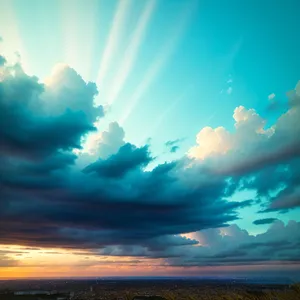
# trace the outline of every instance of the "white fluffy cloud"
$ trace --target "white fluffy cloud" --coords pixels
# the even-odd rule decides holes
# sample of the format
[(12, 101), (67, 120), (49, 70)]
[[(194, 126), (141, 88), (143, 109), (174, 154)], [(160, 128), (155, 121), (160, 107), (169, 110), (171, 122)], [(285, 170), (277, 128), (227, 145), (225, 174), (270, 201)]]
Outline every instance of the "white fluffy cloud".
[(51, 76), (45, 79), (45, 85), (46, 87), (45, 92), (42, 96), (45, 104), (47, 104), (46, 108), (48, 112), (55, 115), (64, 113), (67, 109), (71, 109), (74, 111), (83, 112), (90, 122), (95, 122), (99, 116), (103, 116), (103, 106), (95, 106), (94, 99), (98, 92), (97, 89), (96, 84), (91, 82), (85, 82), (81, 76), (72, 68), (65, 64), (58, 64), (53, 68)]
[(198, 145), (191, 148), (189, 152), (189, 155), (198, 159), (204, 159), (209, 156), (215, 154), (224, 154), (228, 152), (232, 147), (232, 138), (230, 133), (223, 127), (218, 127), (214, 129), (210, 127), (204, 127), (197, 135), (196, 141)]
[(212, 128), (210, 127), (205, 127), (198, 133), (196, 141), (197, 145), (191, 148), (188, 152), (188, 156), (195, 159), (198, 162), (204, 163), (217, 172), (230, 174), (235, 173), (251, 172), (251, 171), (272, 163), (277, 163), (297, 156), (300, 152), (300, 104), (300, 84), (298, 84), (295, 90), (289, 93), (289, 99), (292, 104), (288, 110), (280, 117), (274, 125), (270, 127), (266, 127), (266, 121), (253, 109), (247, 109), (241, 105), (234, 110), (233, 116), (235, 123), (235, 130), (231, 133), (223, 127)]

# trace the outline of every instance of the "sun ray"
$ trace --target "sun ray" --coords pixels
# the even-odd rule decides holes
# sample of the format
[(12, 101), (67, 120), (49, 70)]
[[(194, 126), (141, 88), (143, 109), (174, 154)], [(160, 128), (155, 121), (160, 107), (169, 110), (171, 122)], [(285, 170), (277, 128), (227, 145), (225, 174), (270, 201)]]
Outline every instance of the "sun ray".
[(193, 1), (191, 6), (190, 3), (183, 11), (180, 15), (178, 19), (177, 25), (169, 38), (160, 51), (157, 52), (161, 54), (159, 54), (156, 60), (150, 67), (147, 71), (143, 79), (133, 93), (131, 97), (128, 105), (124, 113), (118, 122), (122, 125), (124, 124), (133, 111), (143, 95), (148, 89), (159, 73), (165, 64), (172, 54), (186, 26), (195, 7), (196, 1)]
[[(84, 1), (78, 0), (74, 1), (72, 0), (66, 0), (61, 2), (62, 8), (62, 18), (61, 18), (63, 34), (63, 40), (64, 62), (74, 68), (87, 80), (91, 80), (91, 72), (93, 60), (92, 59), (92, 55), (95, 44), (95, 39), (97, 28), (97, 6), (100, 3), (95, 0)], [(87, 19), (89, 23), (85, 23)], [(81, 24), (87, 24), (84, 26)]]
[(145, 32), (156, 4), (156, 0), (151, 0), (146, 3), (144, 10), (138, 21), (137, 27), (134, 32), (129, 45), (127, 48), (123, 58), (123, 62), (117, 75), (111, 86), (110, 91), (111, 91), (107, 98), (107, 103), (111, 104), (116, 100), (123, 87), (130, 72), (135, 61), (137, 53), (141, 44)]
[(104, 79), (108, 70), (115, 51), (118, 45), (122, 31), (129, 8), (131, 1), (129, 0), (119, 0), (119, 1), (112, 25), (104, 51), (101, 61), (100, 68), (98, 73), (96, 82), (98, 86), (102, 86), (103, 79)]

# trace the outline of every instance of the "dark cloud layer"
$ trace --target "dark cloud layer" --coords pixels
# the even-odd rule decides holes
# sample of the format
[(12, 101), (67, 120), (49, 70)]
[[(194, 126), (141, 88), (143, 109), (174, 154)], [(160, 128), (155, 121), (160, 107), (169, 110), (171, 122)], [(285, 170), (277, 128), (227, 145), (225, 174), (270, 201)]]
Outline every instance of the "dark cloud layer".
[(237, 208), (249, 205), (249, 202), (236, 203), (227, 201), (223, 198), (226, 185), (225, 177), (218, 177), (208, 180), (204, 170), (199, 170), (202, 174), (196, 182), (184, 179), (193, 177), (193, 170), (184, 169), (180, 163), (169, 163), (158, 166), (150, 172), (142, 169), (153, 160), (147, 146), (138, 148), (129, 143), (123, 144), (124, 135), (117, 124), (112, 124), (109, 132), (115, 132), (118, 137), (115, 139), (107, 134), (99, 140), (108, 145), (116, 145), (111, 141), (118, 141), (120, 148), (117, 152), (92, 162), (82, 170), (76, 163), (78, 158), (72, 150), (81, 147), (82, 138), (89, 132), (94, 130), (93, 123), (104, 114), (101, 107), (94, 107), (94, 97), (98, 93), (93, 83), (85, 83), (74, 70), (66, 66), (58, 66), (44, 84), (40, 83), (37, 78), (26, 75), (18, 64), (12, 67), (1, 67), (2, 79), (0, 83), (1, 139), (1, 178), (0, 243), (24, 245), (90, 249), (111, 246), (117, 243), (127, 247), (137, 245), (151, 249), (155, 247), (171, 247), (194, 242), (175, 235), (207, 228), (224, 226), (227, 222), (237, 219)]
[[(182, 264), (188, 265), (209, 263), (214, 264), (233, 263), (233, 258), (242, 257), (236, 263), (250, 261), (246, 249), (234, 248), (208, 255), (203, 246), (198, 247), (198, 239), (186, 238), (179, 234), (206, 231), (206, 238), (218, 248), (223, 243), (216, 234), (216, 228), (224, 227), (230, 222), (238, 219), (237, 209), (251, 205), (251, 201), (234, 202), (226, 200), (242, 183), (244, 187), (254, 184), (246, 175), (262, 172), (259, 165), (265, 170), (276, 162), (279, 157), (286, 156), (290, 158), (290, 153), (279, 151), (266, 162), (259, 158), (249, 167), (249, 160), (234, 169), (244, 171), (214, 172), (210, 166), (185, 157), (180, 160), (158, 165), (152, 170), (144, 170), (153, 159), (148, 146), (137, 147), (124, 141), (125, 133), (117, 123), (111, 123), (108, 131), (102, 133), (96, 144), (97, 149), (90, 158), (73, 150), (82, 148), (82, 143), (87, 134), (95, 130), (94, 123), (103, 116), (103, 108), (93, 105), (97, 90), (95, 84), (86, 82), (72, 68), (62, 65), (56, 68), (51, 76), (42, 85), (37, 78), (26, 75), (19, 65), (7, 66), (5, 60), (0, 67), (0, 232), (0, 244), (16, 244), (31, 247), (58, 247), (90, 251), (98, 255), (139, 256), (154, 258), (174, 258), (173, 265)], [(284, 182), (298, 183), (298, 177), (289, 176)], [(276, 199), (272, 202), (278, 210), (280, 200)], [(262, 186), (260, 192), (269, 191), (270, 187)], [(173, 141), (167, 145), (174, 147), (178, 141)], [(255, 256), (252, 261), (260, 260), (260, 256)], [(237, 231), (239, 237), (243, 237), (243, 232)], [(297, 193), (296, 186), (290, 193)], [(259, 190), (259, 181), (255, 186)], [(293, 152), (294, 159), (298, 152)]]

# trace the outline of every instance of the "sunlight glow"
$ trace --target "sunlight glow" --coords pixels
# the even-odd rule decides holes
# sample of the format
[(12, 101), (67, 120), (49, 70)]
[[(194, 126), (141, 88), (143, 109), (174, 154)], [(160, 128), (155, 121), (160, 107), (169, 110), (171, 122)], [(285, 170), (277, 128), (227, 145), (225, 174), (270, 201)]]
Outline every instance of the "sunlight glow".
[(150, 0), (146, 5), (138, 21), (137, 26), (134, 32), (130, 42), (127, 48), (122, 61), (122, 65), (120, 66), (120, 70), (117, 74), (115, 79), (112, 84), (110, 88), (110, 93), (108, 96), (108, 103), (111, 104), (116, 100), (123, 87), (135, 61), (138, 51), (143, 40), (143, 37), (156, 3), (156, 0)]
[(113, 22), (105, 48), (101, 61), (100, 67), (96, 81), (97, 85), (101, 88), (103, 84), (104, 79), (110, 66), (111, 61), (120, 40), (120, 36), (122, 32), (122, 28), (124, 27), (125, 20), (127, 16), (129, 11), (130, 1), (128, 0), (120, 0), (114, 17)]
[[(61, 2), (62, 8), (62, 17), (61, 19), (63, 35), (63, 40), (64, 62), (66, 63), (78, 71), (85, 80), (92, 80), (91, 75), (91, 70), (93, 61), (92, 58), (93, 51), (95, 44), (95, 40), (97, 29), (97, 0), (81, 1), (66, 0)], [(89, 22), (85, 23), (87, 19)], [(84, 26), (81, 24), (87, 24)]]

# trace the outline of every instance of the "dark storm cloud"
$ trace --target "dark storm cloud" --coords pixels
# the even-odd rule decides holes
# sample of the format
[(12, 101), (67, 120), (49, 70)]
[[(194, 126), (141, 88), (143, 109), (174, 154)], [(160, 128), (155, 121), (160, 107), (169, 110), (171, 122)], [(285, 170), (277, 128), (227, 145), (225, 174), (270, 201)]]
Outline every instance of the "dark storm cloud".
[(265, 219), (260, 219), (253, 221), (254, 226), (255, 225), (259, 225), (270, 224), (277, 220), (277, 218), (263, 218)]
[[(31, 247), (44, 247), (74, 249), (82, 250), (84, 254), (126, 256), (140, 256), (152, 258), (179, 258), (187, 256), (187, 261), (203, 258), (202, 265), (207, 258), (212, 263), (232, 263), (234, 255), (242, 257), (243, 249), (224, 249), (232, 259), (221, 258), (224, 254), (215, 251), (210, 257), (203, 247), (197, 247), (197, 240), (185, 238), (178, 234), (194, 232), (226, 226), (228, 222), (238, 219), (237, 209), (251, 205), (251, 201), (234, 202), (225, 200), (239, 187), (235, 180), (228, 180), (228, 174), (215, 174), (205, 165), (194, 164), (193, 160), (186, 158), (173, 162), (161, 164), (150, 170), (144, 170), (153, 159), (148, 146), (137, 147), (124, 141), (125, 132), (117, 123), (111, 123), (109, 130), (101, 135), (97, 145), (99, 158), (89, 161), (84, 154), (74, 155), (73, 148), (81, 148), (81, 143), (86, 134), (95, 129), (93, 123), (103, 115), (103, 108), (94, 106), (94, 101), (97, 91), (94, 84), (85, 82), (74, 70), (66, 66), (59, 66), (45, 84), (40, 83), (37, 78), (26, 75), (18, 65), (9, 68), (5, 66), (1, 68), (0, 97), (0, 244), (16, 244)], [(215, 246), (223, 245), (219, 237), (215, 237)], [(214, 235), (207, 234), (207, 240)]]
[[(4, 69), (3, 73), (5, 77), (1, 82), (0, 89), (0, 133), (1, 137), (0, 146), (0, 152), (3, 154), (7, 153), (21, 157), (28, 157), (32, 159), (46, 158), (51, 155), (63, 151), (69, 151), (75, 148), (81, 148), (81, 139), (83, 135), (90, 131), (95, 129), (91, 121), (96, 120), (96, 116), (91, 120), (89, 115), (72, 103), (68, 106), (63, 107), (58, 111), (52, 107), (53, 103), (64, 100), (67, 104), (68, 97), (73, 97), (73, 93), (68, 93), (68, 88), (52, 91), (53, 87), (49, 84), (49, 88), (38, 82), (38, 78), (29, 76), (24, 73), (20, 66), (17, 65), (13, 68), (14, 74), (9, 73), (9, 69)], [(90, 111), (97, 112), (102, 116), (102, 108), (97, 109), (92, 107), (93, 103), (93, 99), (97, 92), (96, 90), (90, 91), (89, 85), (85, 85), (77, 92), (85, 97), (86, 105)], [(73, 75), (66, 84), (72, 85), (77, 77), (71, 71), (69, 72)], [(84, 89), (88, 89), (88, 93), (84, 94)], [(56, 100), (61, 97), (64, 99)], [(71, 74), (66, 73), (66, 76)], [(66, 67), (63, 72), (68, 68)]]
[(0, 182), (1, 186), (0, 235), (0, 243), (25, 245), (29, 247), (58, 247), (82, 249), (100, 249), (109, 253), (108, 247), (116, 245), (121, 247), (118, 253), (126, 253), (122, 247), (133, 247), (133, 252), (141, 248), (154, 253), (155, 257), (165, 255), (167, 249), (193, 244), (196, 242), (175, 235), (212, 227), (224, 226), (228, 222), (237, 219), (237, 209), (251, 204), (247, 201), (239, 203), (229, 202), (223, 198), (228, 183), (223, 176), (208, 177), (205, 169), (197, 169), (200, 178), (195, 176), (195, 170), (183, 167), (185, 163), (175, 162), (162, 164), (149, 171), (142, 170), (153, 160), (147, 145), (139, 148), (129, 143), (123, 143), (124, 133), (117, 123), (111, 123), (109, 132), (101, 136), (100, 141), (108, 145), (113, 145), (113, 153), (120, 146), (116, 153), (107, 156), (86, 164), (83, 173), (77, 164), (77, 156), (70, 150), (81, 147), (81, 141), (85, 134), (94, 129), (93, 123), (104, 114), (101, 107), (94, 107), (94, 97), (98, 93), (93, 84), (84, 82), (74, 70), (66, 66), (59, 66), (43, 85), (34, 77), (27, 76), (19, 65), (1, 70), (3, 79), (0, 83), (1, 130), (0, 128), (1, 146)]

